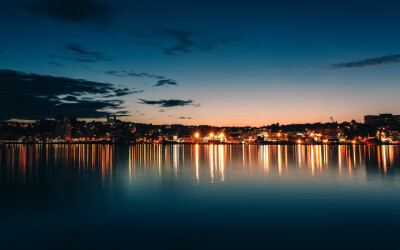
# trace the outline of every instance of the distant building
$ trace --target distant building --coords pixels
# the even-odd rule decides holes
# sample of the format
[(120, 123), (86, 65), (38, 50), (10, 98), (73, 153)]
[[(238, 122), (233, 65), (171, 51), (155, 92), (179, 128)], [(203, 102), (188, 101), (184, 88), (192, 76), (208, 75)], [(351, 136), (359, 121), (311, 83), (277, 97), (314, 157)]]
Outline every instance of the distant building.
[(116, 117), (116, 115), (107, 115), (107, 122), (108, 124), (115, 125), (117, 120)]
[(400, 126), (400, 115), (393, 115), (389, 113), (385, 113), (387, 114), (372, 115), (368, 115), (364, 116), (364, 123), (370, 125), (380, 126), (384, 126), (395, 127)]
[(377, 115), (368, 115), (364, 116), (364, 123), (370, 125), (374, 125), (378, 124), (379, 116)]
[(71, 121), (70, 117), (64, 116), (57, 116), (55, 119), (55, 138), (58, 139), (67, 140), (71, 140), (71, 134), (72, 130)]

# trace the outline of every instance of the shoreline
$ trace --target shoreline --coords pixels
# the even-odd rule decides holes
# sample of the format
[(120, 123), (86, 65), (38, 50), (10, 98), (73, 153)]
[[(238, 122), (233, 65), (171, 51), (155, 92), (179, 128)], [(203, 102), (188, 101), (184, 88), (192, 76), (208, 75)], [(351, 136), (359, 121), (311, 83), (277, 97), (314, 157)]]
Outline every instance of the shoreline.
[(177, 142), (155, 143), (147, 143), (113, 142), (8, 142), (0, 142), (0, 145), (330, 145), (334, 146), (341, 145), (350, 145), (371, 146), (375, 146), (388, 145), (399, 146), (399, 143), (383, 143), (369, 144), (361, 142), (355, 142), (357, 143), (352, 142), (336, 143), (307, 143), (285, 142), (276, 142), (254, 143), (206, 143), (184, 142)]

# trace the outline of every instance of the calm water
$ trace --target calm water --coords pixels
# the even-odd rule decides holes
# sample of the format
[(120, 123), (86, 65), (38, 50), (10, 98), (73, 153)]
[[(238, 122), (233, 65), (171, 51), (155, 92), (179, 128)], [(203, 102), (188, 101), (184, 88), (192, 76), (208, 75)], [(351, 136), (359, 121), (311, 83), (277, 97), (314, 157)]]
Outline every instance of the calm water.
[(26, 248), (61, 249), (212, 249), (234, 248), (307, 249), (393, 249), (399, 247), (398, 232), (400, 221), (400, 149), (396, 146), (298, 146), (162, 145), (113, 146), (107, 145), (0, 145), (0, 241), (3, 249)]

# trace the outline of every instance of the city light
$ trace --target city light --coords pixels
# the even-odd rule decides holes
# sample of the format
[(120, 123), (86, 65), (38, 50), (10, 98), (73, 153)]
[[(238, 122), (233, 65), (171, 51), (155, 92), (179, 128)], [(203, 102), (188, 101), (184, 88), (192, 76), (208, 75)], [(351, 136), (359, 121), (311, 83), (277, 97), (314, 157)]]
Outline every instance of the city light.
[[(377, 118), (369, 124), (367, 118), (366, 123), (346, 122), (333, 126), (329, 123), (302, 124), (292, 125), (289, 130), (285, 125), (275, 129), (271, 126), (259, 127), (218, 127), (194, 125), (190, 126), (180, 125), (175, 126), (169, 125), (136, 124), (132, 122), (124, 122), (116, 119), (112, 128), (109, 123), (90, 122), (82, 121), (77, 122), (75, 117), (58, 116), (52, 121), (38, 121), (33, 123), (15, 122), (0, 122), (0, 131), (12, 131), (10, 138), (0, 139), (0, 143), (103, 143), (110, 144), (127, 143), (131, 144), (138, 143), (152, 143), (156, 144), (173, 143), (190, 143), (253, 144), (283, 144), (287, 145), (298, 144), (308, 145), (321, 144), (341, 144), (372, 145), (387, 144), (400, 145), (400, 115), (393, 115), (390, 122)], [(390, 115), (385, 113), (385, 117)]]

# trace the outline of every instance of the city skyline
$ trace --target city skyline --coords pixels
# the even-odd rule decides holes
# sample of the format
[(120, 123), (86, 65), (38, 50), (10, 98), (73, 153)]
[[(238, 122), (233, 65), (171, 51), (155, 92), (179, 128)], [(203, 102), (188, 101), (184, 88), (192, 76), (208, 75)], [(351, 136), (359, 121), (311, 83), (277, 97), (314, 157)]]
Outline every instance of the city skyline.
[(259, 145), (268, 144), (288, 145), (298, 144), (313, 145), (317, 144), (322, 145), (400, 145), (400, 115), (386, 114), (365, 115), (363, 124), (355, 121), (339, 123), (332, 118), (330, 123), (313, 123), (284, 125), (279, 123), (257, 127), (246, 126), (242, 127), (228, 126), (221, 127), (206, 125), (163, 124), (163, 125), (126, 122), (117, 119), (117, 115), (108, 115), (106, 121), (94, 121), (88, 122), (79, 120), (74, 116), (69, 117), (61, 115), (56, 116), (54, 120), (42, 120), (30, 123), (0, 122), (0, 143), (13, 144), (41, 144), (45, 143), (56, 144), (74, 143), (127, 144), (210, 144), (255, 144)]
[(4, 1), (0, 4), (0, 26), (4, 33), (0, 46), (0, 104), (6, 108), (0, 117), (1, 121), (12, 119), (23, 120), (52, 119), (58, 114), (75, 115), (80, 119), (97, 120), (115, 112), (121, 120), (141, 123), (228, 126), (262, 126), (273, 123), (288, 124), (331, 122), (330, 117), (339, 122), (355, 120), (361, 123), (365, 114), (400, 113), (400, 101), (397, 95), (399, 89), (400, 35), (393, 31), (398, 29), (397, 12), (400, 6), (397, 1), (383, 1), (378, 4), (374, 1), (309, 1), (301, 2), (231, 1), (229, 5), (221, 1), (205, 1), (194, 3), (183, 1), (154, 1), (56, 0)]

